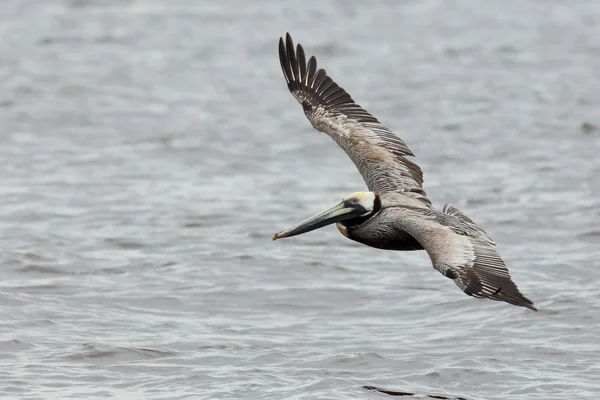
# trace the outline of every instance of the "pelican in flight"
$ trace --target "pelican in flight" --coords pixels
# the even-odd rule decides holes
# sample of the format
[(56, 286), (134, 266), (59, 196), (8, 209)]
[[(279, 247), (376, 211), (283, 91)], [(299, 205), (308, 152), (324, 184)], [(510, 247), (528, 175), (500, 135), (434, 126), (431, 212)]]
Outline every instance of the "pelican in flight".
[(489, 236), (470, 219), (452, 205), (446, 204), (441, 211), (433, 209), (423, 187), (423, 176), (420, 167), (408, 158), (414, 155), (404, 142), (352, 99), (350, 95), (327, 75), (324, 69), (317, 69), (316, 57), (312, 56), (307, 62), (301, 44), (295, 49), (290, 33), (279, 40), (279, 57), (288, 88), (302, 107), (306, 116), (315, 129), (330, 136), (347, 154), (360, 172), (369, 190), (350, 194), (335, 206), (273, 236), (273, 240), (295, 236), (335, 223), (342, 234), (350, 239), (375, 248), (401, 251), (424, 250), (428, 253), (434, 268), (447, 278), (452, 279), (463, 292), (470, 296), (501, 301), (537, 311), (532, 301), (522, 295), (497, 251), (496, 246)]

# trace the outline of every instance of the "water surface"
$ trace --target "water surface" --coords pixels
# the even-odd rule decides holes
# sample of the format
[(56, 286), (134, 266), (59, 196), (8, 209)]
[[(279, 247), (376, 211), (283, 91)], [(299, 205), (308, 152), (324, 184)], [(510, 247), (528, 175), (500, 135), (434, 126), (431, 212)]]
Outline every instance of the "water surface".
[[(361, 386), (470, 399), (595, 399), (600, 388), (600, 286), (596, 277), (600, 264), (600, 74), (600, 4), (592, 1), (407, 1), (367, 2), (321, 1), (318, 6), (297, 2), (14, 0), (4, 3), (0, 20), (0, 157), (1, 161), (0, 392), (5, 398), (234, 399), (388, 399), (387, 394), (364, 390)], [(538, 313), (500, 303), (469, 298), (433, 269), (425, 252), (405, 253), (378, 251), (347, 240), (332, 227), (289, 240), (270, 242), (270, 236), (365, 186), (349, 159), (329, 138), (314, 131), (285, 86), (277, 55), (277, 40), (288, 31), (360, 103), (407, 142), (425, 173), (425, 189), (437, 208), (452, 202), (490, 233), (523, 293), (537, 303)]]

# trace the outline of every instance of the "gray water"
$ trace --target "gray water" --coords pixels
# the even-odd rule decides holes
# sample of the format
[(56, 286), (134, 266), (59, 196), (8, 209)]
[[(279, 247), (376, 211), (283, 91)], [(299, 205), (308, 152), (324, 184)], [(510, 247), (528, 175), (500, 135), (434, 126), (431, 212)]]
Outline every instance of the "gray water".
[[(596, 399), (600, 390), (600, 117), (600, 4), (596, 1), (456, 1), (318, 2), (4, 0), (0, 15), (0, 246), (0, 394), (11, 399), (98, 398), (139, 399), (389, 399), (389, 395), (365, 390), (361, 386), (470, 399)], [(491, 235), (523, 293), (535, 302), (539, 312), (467, 296), (432, 268), (427, 253), (384, 252), (349, 241), (332, 226), (297, 238), (272, 242), (269, 236), (365, 187), (353, 164), (329, 138), (314, 131), (285, 86), (277, 55), (277, 40), (288, 31), (361, 104), (406, 141), (425, 173), (425, 189), (437, 208), (452, 202)]]

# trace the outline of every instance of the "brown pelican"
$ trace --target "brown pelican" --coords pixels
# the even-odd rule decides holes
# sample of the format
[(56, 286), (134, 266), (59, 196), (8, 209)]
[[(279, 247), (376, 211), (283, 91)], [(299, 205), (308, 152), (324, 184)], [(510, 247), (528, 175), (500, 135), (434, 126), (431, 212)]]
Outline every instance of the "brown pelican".
[(483, 230), (456, 208), (447, 203), (441, 211), (434, 210), (423, 188), (423, 176), (420, 167), (406, 157), (415, 156), (404, 142), (354, 101), (348, 93), (331, 79), (323, 69), (318, 69), (314, 55), (307, 62), (301, 44), (294, 51), (294, 44), (288, 32), (285, 42), (281, 37), (279, 43), (279, 57), (288, 88), (302, 107), (306, 116), (315, 129), (330, 136), (347, 154), (360, 172), (368, 188), (369, 192), (355, 192), (345, 197), (341, 202), (329, 209), (273, 236), (273, 240), (299, 235), (335, 223), (342, 234), (348, 238), (375, 248), (401, 251), (426, 250), (435, 269), (448, 278), (452, 279), (465, 294), (478, 298), (487, 298), (537, 310), (531, 301), (521, 294), (496, 250), (496, 245)]

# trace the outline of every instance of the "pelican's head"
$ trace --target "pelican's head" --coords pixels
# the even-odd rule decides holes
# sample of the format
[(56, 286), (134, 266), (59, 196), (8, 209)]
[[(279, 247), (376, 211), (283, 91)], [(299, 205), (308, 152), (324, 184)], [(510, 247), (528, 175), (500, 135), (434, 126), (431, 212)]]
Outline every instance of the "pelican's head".
[(372, 192), (355, 192), (345, 197), (341, 202), (329, 209), (321, 213), (307, 219), (293, 227), (273, 235), (272, 240), (299, 235), (334, 223), (338, 223), (338, 227), (341, 233), (348, 236), (342, 224), (339, 224), (343, 221), (359, 217), (367, 217), (373, 213), (379, 200), (377, 195)]

